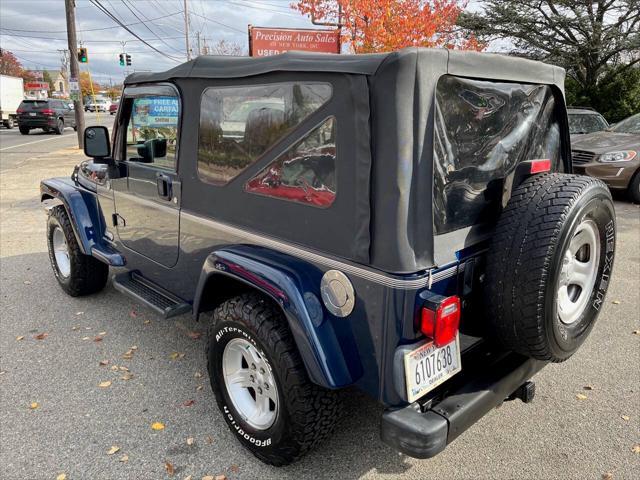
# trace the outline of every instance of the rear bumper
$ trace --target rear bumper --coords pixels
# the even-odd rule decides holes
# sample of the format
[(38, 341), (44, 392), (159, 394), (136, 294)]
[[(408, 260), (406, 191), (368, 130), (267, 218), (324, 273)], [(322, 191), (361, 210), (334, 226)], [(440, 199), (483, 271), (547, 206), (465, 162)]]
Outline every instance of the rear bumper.
[(547, 363), (531, 359), (512, 353), (489, 354), (485, 352), (477, 361), (465, 363), (475, 366), (472, 370), (465, 373), (463, 360), (463, 372), (443, 386), (452, 383), (444, 393), (425, 402), (421, 400), (403, 408), (385, 411), (382, 416), (381, 435), (383, 441), (403, 453), (415, 458), (430, 458), (441, 452), (451, 442), (487, 413), (507, 399)]
[(18, 118), (18, 125), (21, 127), (35, 128), (50, 127), (56, 127), (57, 117), (47, 117), (49, 118), (28, 119)]

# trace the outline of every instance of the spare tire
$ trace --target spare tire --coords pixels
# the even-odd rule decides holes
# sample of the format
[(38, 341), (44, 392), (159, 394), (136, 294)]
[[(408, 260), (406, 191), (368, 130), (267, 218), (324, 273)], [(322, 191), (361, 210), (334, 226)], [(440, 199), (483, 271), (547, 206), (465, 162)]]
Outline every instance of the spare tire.
[(604, 299), (610, 280), (614, 258), (616, 229), (614, 207), (609, 190), (602, 181), (588, 177), (564, 174), (544, 174), (531, 177), (516, 188), (498, 221), (487, 258), (487, 268), (485, 278), (485, 295), (489, 325), (498, 342), (505, 348), (539, 360), (558, 362), (568, 359), (584, 341), (590, 332), (604, 303)]

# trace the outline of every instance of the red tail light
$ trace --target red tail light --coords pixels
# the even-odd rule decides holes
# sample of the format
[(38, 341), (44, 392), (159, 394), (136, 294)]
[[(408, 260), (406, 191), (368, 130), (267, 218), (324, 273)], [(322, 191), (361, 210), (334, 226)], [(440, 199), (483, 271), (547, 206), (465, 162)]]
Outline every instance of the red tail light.
[(436, 346), (440, 347), (453, 341), (456, 337), (459, 328), (461, 309), (460, 300), (458, 296), (452, 296), (437, 302), (431, 302), (422, 308), (420, 326), (422, 332), (428, 337), (432, 338)]
[(41, 111), (42, 114), (47, 115), (54, 115), (54, 110), (50, 109), (45, 109)]
[(17, 114), (25, 113), (25, 110), (23, 109), (18, 108), (16, 111)]

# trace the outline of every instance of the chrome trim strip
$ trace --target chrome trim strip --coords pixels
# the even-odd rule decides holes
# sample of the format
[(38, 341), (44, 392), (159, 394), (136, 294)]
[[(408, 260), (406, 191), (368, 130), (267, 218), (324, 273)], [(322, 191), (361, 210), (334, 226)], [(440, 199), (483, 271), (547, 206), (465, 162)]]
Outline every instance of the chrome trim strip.
[[(270, 248), (316, 263), (386, 286), (399, 289), (417, 289), (427, 287), (431, 282), (431, 270), (421, 277), (412, 279), (404, 279), (387, 275), (329, 258), (296, 246), (276, 240), (266, 236), (253, 233), (239, 228), (190, 213), (181, 210), (181, 218), (198, 223), (202, 223), (218, 230), (249, 241), (258, 245)], [(454, 275), (457, 267), (452, 268), (436, 273), (440, 277), (436, 281)]]

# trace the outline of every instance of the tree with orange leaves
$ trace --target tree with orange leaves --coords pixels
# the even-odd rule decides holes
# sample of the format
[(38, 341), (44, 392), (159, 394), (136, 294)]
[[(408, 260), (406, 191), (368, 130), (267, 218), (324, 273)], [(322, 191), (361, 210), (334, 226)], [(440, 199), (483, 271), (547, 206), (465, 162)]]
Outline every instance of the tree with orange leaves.
[(450, 0), (300, 0), (291, 7), (310, 17), (317, 22), (342, 24), (343, 41), (348, 44), (354, 53), (364, 53), (390, 51), (412, 46), (429, 47), (440, 47), (481, 50), (483, 47), (472, 34), (463, 31), (456, 24), (459, 16), (466, 6), (466, 1)]

